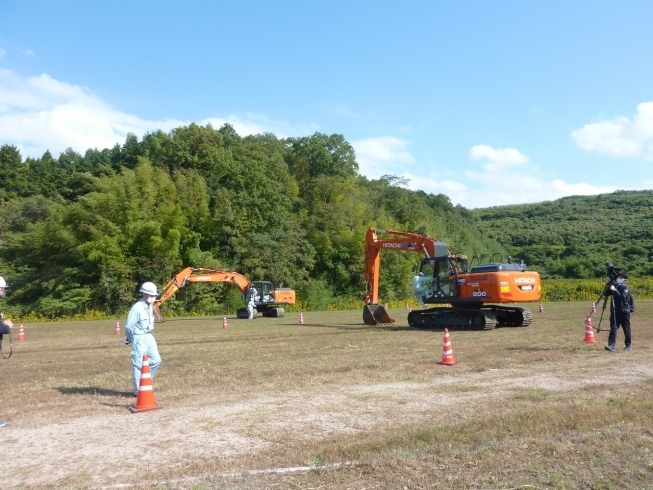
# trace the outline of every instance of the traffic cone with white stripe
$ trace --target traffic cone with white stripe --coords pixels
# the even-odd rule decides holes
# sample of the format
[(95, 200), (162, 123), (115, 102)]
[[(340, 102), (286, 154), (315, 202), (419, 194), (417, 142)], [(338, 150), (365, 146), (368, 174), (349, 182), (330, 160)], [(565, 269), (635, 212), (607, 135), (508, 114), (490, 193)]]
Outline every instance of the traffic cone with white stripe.
[(598, 342), (594, 335), (593, 330), (592, 321), (591, 323), (591, 318), (588, 314), (585, 323), (585, 335), (584, 342), (589, 343), (596, 343)]
[(139, 388), (137, 398), (135, 405), (130, 407), (130, 411), (133, 413), (138, 413), (156, 410), (162, 407), (156, 403), (154, 396), (153, 386), (149, 364), (148, 356), (144, 353), (143, 358)]
[(544, 309), (542, 303), (540, 303), (539, 306), (539, 313), (543, 313), (544, 311)]
[(445, 328), (444, 333), (443, 352), (441, 362), (438, 364), (447, 365), (455, 365), (456, 363), (453, 353), (448, 329)]
[(119, 320), (116, 320), (116, 324), (114, 332), (115, 335), (120, 335), (120, 333), (121, 333)]
[(22, 323), (21, 322), (19, 329), (18, 338), (17, 340), (21, 341), (25, 340), (25, 336), (24, 327)]
[(223, 317), (222, 328), (225, 329), (226, 329), (228, 328), (228, 324), (226, 315), (224, 316)]
[(300, 325), (304, 325), (304, 321), (303, 312), (300, 312), (299, 323)]
[(593, 300), (592, 305), (591, 313), (592, 311), (592, 313), (596, 313), (596, 304)]

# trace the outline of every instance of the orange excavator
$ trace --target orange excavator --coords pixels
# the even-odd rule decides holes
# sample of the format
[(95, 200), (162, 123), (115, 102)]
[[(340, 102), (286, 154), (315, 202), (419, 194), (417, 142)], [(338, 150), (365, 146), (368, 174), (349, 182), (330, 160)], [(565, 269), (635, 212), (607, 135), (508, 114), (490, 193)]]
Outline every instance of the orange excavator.
[[(285, 309), (277, 305), (290, 305), (295, 303), (295, 291), (289, 288), (278, 287), (276, 289), (270, 281), (250, 281), (245, 277), (237, 272), (187, 267), (177, 274), (165, 285), (160, 296), (153, 305), (156, 320), (160, 322), (165, 321), (160, 311), (162, 304), (189, 282), (229, 282), (235, 284), (247, 300), (250, 295), (254, 295), (254, 301), (257, 312), (267, 317), (284, 317)], [(248, 318), (247, 308), (242, 308), (237, 311), (237, 318)]]
[[(446, 243), (420, 233), (370, 228), (366, 235), (366, 259), (365, 278), (367, 285), (363, 315), (364, 323), (368, 325), (393, 324), (394, 320), (379, 302), (378, 293), (381, 250), (411, 251), (425, 255), (420, 264), (420, 272), (424, 277), (427, 288), (422, 298), (424, 304), (433, 305), (423, 309), (409, 311), (408, 322), (412, 328), (448, 328), (489, 330), (499, 326), (529, 326), (534, 318), (531, 310), (508, 304), (539, 301), (541, 297), (541, 286), (539, 273), (527, 270), (522, 258), (518, 263), (503, 263), (500, 256), (487, 254), (474, 257), (471, 266), (465, 254), (451, 254)], [(378, 234), (391, 235), (392, 238), (379, 239)], [(488, 257), (488, 262), (482, 263), (484, 257)]]

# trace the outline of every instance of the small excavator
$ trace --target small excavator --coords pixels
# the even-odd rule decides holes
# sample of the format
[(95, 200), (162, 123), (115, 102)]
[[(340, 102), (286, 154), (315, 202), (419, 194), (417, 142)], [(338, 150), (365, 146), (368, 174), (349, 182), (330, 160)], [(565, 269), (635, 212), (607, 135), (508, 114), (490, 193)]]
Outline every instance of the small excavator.
[[(177, 274), (165, 285), (160, 296), (153, 305), (156, 322), (166, 321), (159, 310), (162, 304), (180, 289), (190, 282), (229, 282), (235, 284), (247, 300), (251, 294), (255, 294), (254, 300), (256, 311), (266, 317), (283, 317), (285, 313), (284, 308), (278, 305), (291, 305), (295, 303), (295, 291), (289, 288), (278, 287), (276, 289), (270, 281), (250, 281), (240, 273), (229, 271), (187, 267)], [(247, 308), (241, 308), (237, 310), (237, 318), (248, 318)]]
[[(364, 297), (363, 321), (367, 325), (389, 325), (394, 324), (385, 307), (379, 304), (380, 250), (413, 251), (427, 256), (421, 260), (419, 271), (428, 279), (428, 290), (422, 299), (425, 304), (435, 306), (409, 311), (408, 322), (412, 328), (447, 328), (489, 330), (499, 326), (529, 326), (534, 318), (531, 310), (508, 304), (539, 301), (541, 297), (541, 286), (539, 273), (528, 270), (522, 258), (518, 263), (503, 263), (500, 256), (487, 254), (475, 257), (477, 264), (470, 266), (467, 256), (459, 253), (452, 255), (446, 243), (420, 233), (370, 228), (366, 235), (366, 259), (365, 278), (367, 285), (367, 292)], [(392, 238), (379, 239), (378, 234), (391, 235)], [(482, 263), (483, 257), (489, 257), (489, 262)]]

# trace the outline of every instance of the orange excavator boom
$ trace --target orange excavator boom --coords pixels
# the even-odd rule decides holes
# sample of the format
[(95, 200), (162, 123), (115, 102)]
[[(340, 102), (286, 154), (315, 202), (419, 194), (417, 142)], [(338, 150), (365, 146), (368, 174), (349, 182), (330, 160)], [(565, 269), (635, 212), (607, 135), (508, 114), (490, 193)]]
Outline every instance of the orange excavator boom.
[[(386, 324), (393, 324), (394, 320), (390, 318), (384, 307), (378, 305), (379, 298), (380, 254), (381, 250), (391, 250), (415, 252), (423, 254), (427, 257), (433, 257), (437, 255), (445, 255), (449, 253), (447, 244), (429, 236), (415, 232), (404, 232), (387, 229), (369, 228), (366, 234), (366, 249), (365, 276), (367, 291), (363, 298), (366, 305), (364, 311), (364, 322), (369, 325)], [(392, 235), (394, 238), (379, 239), (377, 234)]]
[(154, 304), (154, 307), (159, 307), (188, 282), (233, 282), (244, 295), (250, 286), (250, 281), (240, 274), (229, 271), (187, 267), (174, 276), (164, 287), (161, 294)]
[[(153, 305), (156, 321), (164, 321), (159, 309), (168, 299), (189, 282), (226, 282), (234, 284), (245, 297), (252, 286), (258, 287), (259, 298), (256, 308), (271, 314), (267, 316), (284, 316), (283, 308), (270, 308), (278, 304), (295, 304), (295, 292), (288, 288), (280, 288), (274, 289), (269, 281), (249, 281), (244, 275), (231, 271), (188, 267), (177, 273), (163, 288), (161, 294)], [(262, 298), (263, 293), (267, 293), (267, 298)], [(269, 289), (262, 292), (261, 289)]]

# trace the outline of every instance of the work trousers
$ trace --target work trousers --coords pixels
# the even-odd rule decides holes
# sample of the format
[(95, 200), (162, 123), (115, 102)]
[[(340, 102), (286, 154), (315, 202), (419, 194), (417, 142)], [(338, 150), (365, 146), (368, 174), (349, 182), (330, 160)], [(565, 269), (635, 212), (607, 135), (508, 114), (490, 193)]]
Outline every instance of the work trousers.
[(131, 353), (132, 357), (133, 381), (134, 393), (137, 394), (139, 390), (141, 371), (143, 359), (143, 355), (147, 353), (151, 376), (154, 377), (161, 363), (161, 358), (158, 351), (158, 347), (155, 338), (151, 333), (141, 334), (133, 335), (132, 340), (132, 349)]
[(620, 325), (623, 329), (625, 338), (625, 346), (627, 347), (631, 345), (631, 332), (630, 313), (628, 313), (617, 311), (611, 312), (610, 321), (610, 332), (608, 340), (608, 344), (613, 346), (616, 344), (617, 332)]

